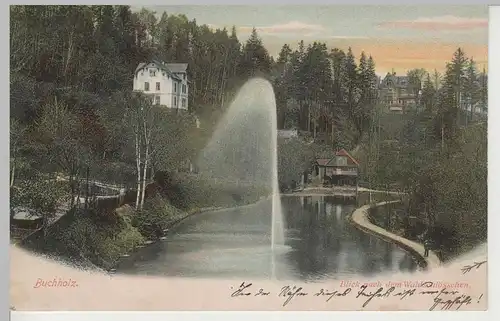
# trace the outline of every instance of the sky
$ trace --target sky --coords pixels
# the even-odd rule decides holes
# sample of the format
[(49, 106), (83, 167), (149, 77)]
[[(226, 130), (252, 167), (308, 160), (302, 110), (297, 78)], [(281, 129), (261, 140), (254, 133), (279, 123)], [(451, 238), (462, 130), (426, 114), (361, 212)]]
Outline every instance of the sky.
[(484, 5), (472, 5), (452, 6), (448, 5), (390, 6), (342, 6), (338, 5), (322, 6), (316, 5), (260, 6), (203, 6), (146, 6), (160, 14), (165, 11), (169, 14), (185, 14), (190, 20), (195, 18), (198, 24), (206, 24), (214, 28), (219, 28), (236, 26), (239, 40), (245, 42), (254, 26), (270, 54), (276, 57), (285, 42), (295, 49), (301, 38), (307, 44), (316, 41), (325, 42), (329, 48), (338, 48), (346, 50), (350, 46), (358, 59), (362, 50), (368, 55), (372, 55), (375, 61), (377, 74), (382, 75), (392, 70), (399, 74), (405, 74), (407, 70), (415, 68), (443, 71), (447, 61), (451, 60), (454, 51), (459, 47), (463, 48), (468, 57), (474, 57), (480, 69), (487, 68), (488, 18), (488, 8)]

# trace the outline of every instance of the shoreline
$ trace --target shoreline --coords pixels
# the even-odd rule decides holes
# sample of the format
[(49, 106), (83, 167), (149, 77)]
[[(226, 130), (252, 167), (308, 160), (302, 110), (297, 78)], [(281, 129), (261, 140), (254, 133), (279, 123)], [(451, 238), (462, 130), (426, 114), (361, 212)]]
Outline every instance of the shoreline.
[(198, 209), (191, 213), (187, 213), (187, 214), (172, 221), (168, 225), (163, 231), (163, 233), (161, 237), (149, 240), (148, 240), (140, 246), (137, 247), (130, 252), (123, 255), (119, 258), (112, 264), (110, 268), (106, 268), (96, 267), (104, 270), (109, 274), (114, 274), (119, 266), (124, 260), (128, 259), (139, 251), (158, 242), (163, 240), (163, 238), (167, 236), (171, 229), (175, 227), (182, 222), (187, 219), (193, 216), (209, 212), (217, 212), (229, 210), (239, 208), (243, 208), (256, 205), (261, 202), (269, 199), (271, 197), (265, 197), (260, 199), (254, 203), (237, 206), (227, 207), (207, 207)]
[(119, 266), (124, 260), (128, 259), (139, 251), (162, 240), (163, 238), (167, 236), (170, 230), (183, 221), (193, 216), (204, 213), (209, 212), (214, 212), (226, 210), (232, 207), (205, 207), (207, 208), (202, 208), (195, 211), (187, 214), (171, 221), (163, 231), (162, 235), (160, 237), (146, 240), (144, 243), (138, 246), (131, 251), (122, 255), (108, 268), (97, 267), (104, 270), (109, 274), (114, 274)]
[(428, 258), (424, 256), (424, 246), (421, 244), (397, 235), (389, 231), (370, 222), (369, 217), (369, 209), (386, 205), (400, 203), (401, 201), (397, 200), (395, 201), (380, 202), (373, 205), (365, 205), (358, 208), (350, 215), (349, 219), (352, 224), (357, 228), (368, 234), (370, 234), (374, 236), (396, 245), (416, 258), (420, 266), (427, 270), (431, 270), (441, 266), (441, 261), (433, 250), (429, 250)]
[[(431, 269), (441, 266), (441, 261), (433, 251), (429, 251), (429, 257), (425, 258), (423, 245), (392, 233), (383, 228), (372, 223), (369, 218), (369, 209), (375, 207), (383, 206), (392, 203), (401, 203), (401, 200), (388, 201), (365, 205), (357, 208), (346, 219), (357, 228), (368, 234), (394, 244), (415, 258), (418, 265), (424, 269)], [(229, 210), (244, 207), (253, 206), (263, 201), (269, 200), (270, 197), (264, 197), (253, 203), (238, 206), (224, 207), (208, 207), (197, 209), (192, 212), (174, 219), (167, 226), (160, 237), (149, 239), (129, 252), (123, 254), (114, 262), (107, 267), (102, 267), (92, 263), (92, 265), (95, 269), (112, 275), (116, 273), (119, 266), (141, 250), (162, 240), (167, 236), (170, 230), (187, 219), (193, 216), (209, 212), (216, 212)], [(325, 190), (333, 191), (327, 188), (318, 188), (314, 189), (308, 189), (307, 193), (303, 193), (304, 191), (292, 193), (280, 193), (280, 196), (286, 197), (301, 196), (336, 196), (335, 194), (321, 192)], [(396, 192), (376, 191), (372, 190), (372, 192), (377, 192), (400, 195), (401, 193)], [(360, 193), (366, 193), (370, 190), (363, 189)]]
[[(280, 193), (281, 196), (328, 196), (351, 197), (356, 197), (356, 188), (339, 188), (325, 187), (319, 186), (317, 187), (308, 187), (298, 191), (294, 191), (290, 192)], [(388, 191), (368, 189), (369, 188), (358, 187), (357, 193), (377, 193), (389, 195), (398, 196), (406, 195), (406, 193), (400, 192)]]
[[(425, 270), (432, 269), (441, 266), (441, 261), (433, 251), (429, 251), (429, 257), (425, 258), (423, 245), (392, 233), (381, 227), (370, 222), (369, 217), (369, 208), (376, 207), (392, 203), (400, 203), (400, 200), (380, 202), (373, 205), (368, 204), (355, 209), (353, 213), (348, 216), (347, 220), (357, 228), (368, 234), (395, 245), (412, 256), (418, 265)], [(229, 210), (237, 208), (252, 206), (268, 199), (271, 197), (265, 197), (253, 203), (240, 206), (204, 208), (173, 221), (169, 226), (164, 234), (159, 238), (151, 241), (143, 246), (137, 248), (133, 251), (117, 260), (112, 268), (106, 270), (111, 274), (115, 273), (117, 268), (122, 260), (129, 259), (131, 255), (142, 249), (159, 241), (168, 234), (169, 230), (186, 219), (192, 216), (208, 212), (215, 212)], [(280, 193), (280, 196), (288, 197), (299, 196), (331, 196), (335, 194), (320, 193), (321, 189), (316, 189), (315, 193), (302, 193), (298, 192), (294, 193)], [(400, 195), (403, 193), (395, 192), (379, 191), (371, 190), (373, 193), (383, 193), (393, 195)], [(371, 191), (367, 189), (358, 192), (366, 193)]]

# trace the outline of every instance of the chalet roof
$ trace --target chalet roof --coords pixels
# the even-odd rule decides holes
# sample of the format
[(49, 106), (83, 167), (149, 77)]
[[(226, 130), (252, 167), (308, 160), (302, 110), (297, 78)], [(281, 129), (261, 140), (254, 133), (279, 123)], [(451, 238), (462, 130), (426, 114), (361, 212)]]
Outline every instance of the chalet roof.
[(179, 73), (186, 72), (188, 65), (187, 63), (167, 63), (166, 66), (171, 72), (175, 73)]
[[(151, 62), (147, 63), (139, 63), (138, 67), (136, 68), (135, 73), (136, 74), (141, 70), (151, 63), (153, 63), (158, 66), (159, 69), (166, 72), (170, 77), (180, 81), (181, 79), (173, 73), (179, 72), (183, 72), (184, 71), (179, 71), (177, 70), (182, 70), (182, 68), (186, 69), (187, 68), (187, 64), (166, 64), (160, 61), (156, 60), (152, 60)], [(185, 65), (185, 67), (179, 66), (180, 65)]]
[(407, 87), (409, 83), (409, 77), (407, 76), (397, 76), (394, 74), (387, 74), (383, 80), (382, 82), (382, 86), (388, 86), (388, 83), (391, 83), (391, 86), (403, 88)]
[(335, 166), (335, 161), (337, 156), (344, 156), (349, 158), (354, 164), (359, 165), (358, 161), (351, 156), (345, 149), (341, 149), (335, 153), (335, 156), (331, 158), (320, 158), (316, 159), (316, 163), (320, 166)]
[(358, 161), (351, 156), (345, 149), (342, 149), (336, 153), (336, 156), (347, 156), (354, 164), (359, 165)]

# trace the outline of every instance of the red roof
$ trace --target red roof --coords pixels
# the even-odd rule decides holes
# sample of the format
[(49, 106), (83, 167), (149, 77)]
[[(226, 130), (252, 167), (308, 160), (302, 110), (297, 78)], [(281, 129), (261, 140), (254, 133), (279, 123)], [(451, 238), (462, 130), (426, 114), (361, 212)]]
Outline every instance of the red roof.
[[(349, 158), (354, 164), (359, 165), (358, 161), (351, 156), (345, 149), (340, 149), (342, 150), (337, 151), (335, 155), (338, 156), (344, 156)], [(332, 159), (326, 158), (318, 158), (320, 159), (316, 159), (316, 163), (321, 166), (327, 166), (331, 161), (335, 159), (336, 158), (330, 158)]]
[(359, 165), (359, 163), (344, 149), (342, 149), (335, 154), (338, 156), (345, 156), (349, 158), (354, 164)]

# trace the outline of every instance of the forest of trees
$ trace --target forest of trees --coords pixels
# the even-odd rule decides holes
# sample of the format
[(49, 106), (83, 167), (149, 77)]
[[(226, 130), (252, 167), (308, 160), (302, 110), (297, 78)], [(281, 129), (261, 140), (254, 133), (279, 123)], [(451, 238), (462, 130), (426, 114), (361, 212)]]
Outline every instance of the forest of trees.
[(346, 52), (337, 48), (328, 49), (324, 43), (315, 42), (306, 48), (302, 40), (298, 46), (297, 50), (292, 51), (289, 45), (285, 44), (281, 50), (276, 62), (276, 75), (274, 79), (279, 119), (279, 127), (284, 128), (294, 127), (311, 133), (312, 137), (316, 138), (319, 133), (327, 134), (330, 142), (334, 143), (337, 147), (350, 148), (359, 144), (363, 136), (368, 132), (377, 100), (378, 79), (375, 73), (375, 63), (373, 58), (362, 52), (358, 62), (350, 48)]
[[(411, 83), (417, 83), (422, 92), (417, 107), (402, 115), (386, 116), (377, 115), (367, 139), (357, 154), (364, 168), (364, 176), (372, 185), (382, 189), (397, 189), (410, 194), (409, 213), (423, 220), (429, 228), (427, 232), (440, 245), (445, 259), (470, 248), (487, 238), (487, 116), (476, 111), (487, 111), (487, 76), (484, 70), (480, 73), (473, 58), (469, 58), (463, 50), (459, 48), (453, 54), (442, 75), (436, 71), (431, 72), (421, 69), (412, 70), (407, 73)], [(479, 110), (474, 110), (469, 106), (477, 106)]]
[[(129, 6), (99, 6), (11, 6), (11, 69), (11, 186), (23, 182), (22, 177), (32, 178), (41, 173), (62, 173), (68, 177), (72, 196), (79, 194), (75, 182), (84, 177), (98, 177), (130, 186), (136, 180), (144, 180), (146, 172), (177, 169), (184, 160), (193, 159), (210, 135), (211, 127), (218, 119), (240, 86), (251, 77), (260, 76), (274, 82), (281, 127), (297, 127), (309, 131), (315, 136), (318, 130), (330, 133), (332, 139), (346, 145), (356, 145), (369, 127), (371, 108), (375, 104), (376, 90), (374, 60), (362, 53), (358, 65), (351, 49), (346, 53), (338, 49), (328, 50), (325, 44), (313, 43), (306, 48), (302, 41), (294, 52), (285, 44), (276, 62), (270, 56), (255, 29), (245, 43), (238, 41), (235, 28), (214, 30), (182, 15), (170, 15), (164, 12), (160, 17), (146, 8), (133, 13)], [(159, 116), (152, 125), (142, 122), (141, 128), (149, 127), (150, 135), (137, 136), (137, 114), (134, 121), (134, 111), (140, 103), (131, 96), (132, 76), (137, 64), (151, 59), (189, 63), (188, 75), (191, 80), (189, 102), (191, 109), (188, 115), (171, 115), (166, 119)], [(202, 119), (204, 130), (196, 130), (188, 124), (194, 124), (193, 114)]]

